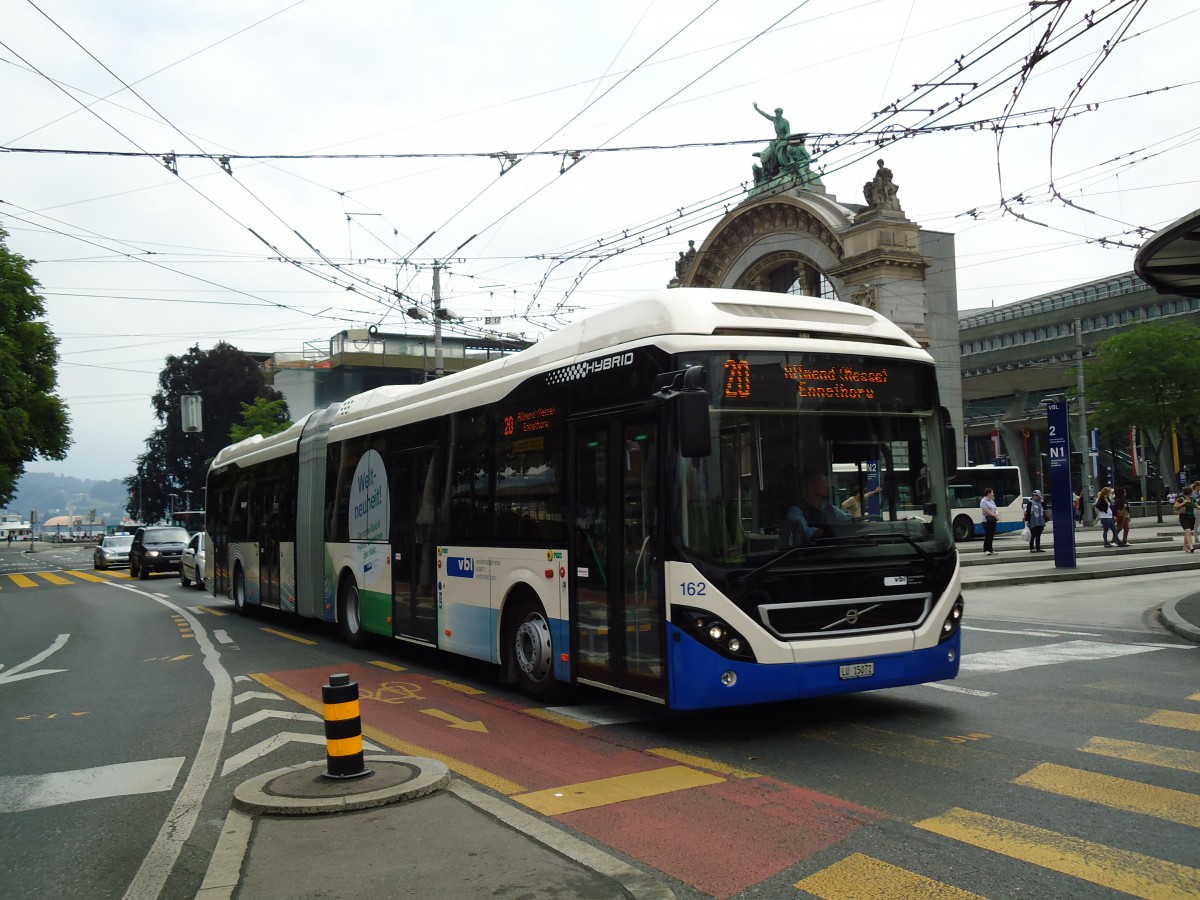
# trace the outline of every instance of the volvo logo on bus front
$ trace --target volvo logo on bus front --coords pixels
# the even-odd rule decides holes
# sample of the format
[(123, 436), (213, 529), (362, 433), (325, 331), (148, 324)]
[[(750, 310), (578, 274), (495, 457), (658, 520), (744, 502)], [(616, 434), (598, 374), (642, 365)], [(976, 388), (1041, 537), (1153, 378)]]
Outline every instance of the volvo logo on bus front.
[(859, 611), (856, 609), (851, 609), (846, 611), (844, 618), (846, 623), (852, 626), (858, 622), (859, 616)]
[(591, 375), (621, 367), (632, 365), (634, 360), (634, 352), (628, 352), (621, 354), (616, 354), (598, 359), (585, 361), (547, 373), (546, 379), (548, 385), (557, 385), (585, 378)]

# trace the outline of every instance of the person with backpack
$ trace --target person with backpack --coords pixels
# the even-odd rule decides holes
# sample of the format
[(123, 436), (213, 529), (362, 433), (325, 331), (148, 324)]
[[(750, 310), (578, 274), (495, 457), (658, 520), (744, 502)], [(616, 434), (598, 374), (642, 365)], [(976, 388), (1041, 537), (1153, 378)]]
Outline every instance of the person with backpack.
[(1179, 519), (1184, 535), (1184, 552), (1194, 553), (1194, 539), (1193, 534), (1196, 523), (1196, 500), (1191, 485), (1185, 487), (1176, 500), (1174, 508), (1179, 514)]
[(1029, 540), (1030, 552), (1045, 552), (1040, 545), (1042, 536), (1047, 520), (1044, 502), (1040, 490), (1034, 489), (1030, 498), (1024, 502), (1024, 520), (1029, 530), (1030, 535)]
[[(1118, 546), (1115, 520), (1112, 505), (1112, 489), (1108, 487), (1103, 487), (1100, 492), (1095, 503), (1094, 507), (1098, 514), (1103, 533), (1104, 547)], [(1109, 537), (1112, 532), (1112, 543)]]
[(1122, 547), (1128, 546), (1128, 539), (1131, 523), (1131, 514), (1126, 489), (1122, 487), (1117, 489), (1112, 504), (1115, 526), (1115, 533), (1118, 545)]

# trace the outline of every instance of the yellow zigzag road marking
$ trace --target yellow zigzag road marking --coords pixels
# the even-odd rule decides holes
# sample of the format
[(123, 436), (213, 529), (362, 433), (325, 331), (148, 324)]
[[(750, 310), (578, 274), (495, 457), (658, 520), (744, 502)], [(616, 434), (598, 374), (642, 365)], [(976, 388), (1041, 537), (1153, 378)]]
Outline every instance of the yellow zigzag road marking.
[(1038, 789), (1050, 793), (1099, 804), (1110, 808), (1147, 815), (1193, 827), (1200, 827), (1200, 796), (1182, 791), (1149, 785), (1130, 780), (1047, 763), (1038, 766), (1015, 779), (1014, 783)]
[(1195, 900), (1200, 886), (1200, 869), (1164, 861), (1138, 853), (1116, 849), (1098, 843), (1033, 826), (955, 807), (943, 815), (915, 823), (915, 827), (1095, 884), (1148, 900)]
[(919, 898), (923, 900), (984, 900), (981, 896), (928, 878), (863, 854), (855, 853), (839, 862), (796, 883), (794, 887), (826, 900), (893, 900), (904, 897)]

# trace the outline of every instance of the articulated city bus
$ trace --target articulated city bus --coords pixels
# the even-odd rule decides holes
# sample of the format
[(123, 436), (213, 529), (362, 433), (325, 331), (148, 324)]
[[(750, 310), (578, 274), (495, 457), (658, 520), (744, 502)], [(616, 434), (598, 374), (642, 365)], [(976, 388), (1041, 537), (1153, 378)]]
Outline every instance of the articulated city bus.
[[(347, 642), (357, 647), (373, 634), (486, 660), (535, 698), (548, 699), (568, 684), (589, 684), (685, 710), (884, 688), (952, 678), (958, 673), (962, 603), (958, 562), (946, 506), (955, 442), (937, 391), (933, 359), (902, 330), (870, 310), (832, 300), (729, 290), (673, 289), (577, 321), (522, 352), (424, 384), (381, 387), (310, 414), (281, 434), (248, 439), (222, 450), (212, 463), (207, 487), (208, 585), (242, 612), (261, 606), (336, 623)], [(831, 510), (832, 474), (871, 469), (883, 491), (874, 515), (855, 518)]]

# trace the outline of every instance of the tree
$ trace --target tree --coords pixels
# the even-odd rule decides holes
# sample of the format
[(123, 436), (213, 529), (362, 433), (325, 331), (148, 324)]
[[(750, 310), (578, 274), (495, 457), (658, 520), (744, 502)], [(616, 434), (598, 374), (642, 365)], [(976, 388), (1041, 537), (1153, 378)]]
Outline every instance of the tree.
[(8, 505), (27, 463), (39, 458), (61, 461), (70, 445), (69, 417), (63, 401), (52, 393), (56, 386), (57, 340), (41, 317), (45, 314), (43, 298), (37, 293), (38, 283), (29, 273), (30, 262), (6, 247), (7, 232), (0, 227), (0, 509)]
[[(146, 441), (147, 451), (138, 459), (137, 474), (124, 480), (130, 491), (129, 513), (150, 522), (162, 518), (170, 508), (170, 494), (188, 491), (202, 498), (209, 462), (229, 441), (228, 437), (234, 424), (242, 420), (242, 406), (253, 405), (257, 398), (282, 404), (281, 415), (287, 416), (286, 403), (281, 394), (269, 386), (261, 369), (250, 355), (223, 341), (207, 352), (194, 345), (183, 357), (169, 356), (159, 378), (159, 390), (150, 398), (160, 424)], [(203, 408), (203, 431), (189, 433), (182, 432), (181, 399), (185, 394), (200, 394)]]
[(233, 425), (230, 431), (230, 440), (236, 443), (254, 435), (268, 436), (285, 430), (292, 424), (286, 403), (283, 399), (269, 400), (263, 397), (257, 397), (251, 404), (242, 404), (242, 421)]
[[(1086, 394), (1090, 404), (1089, 423), (1103, 429), (1125, 429), (1132, 425), (1140, 429), (1151, 459), (1160, 459), (1163, 448), (1176, 429), (1193, 425), (1197, 415), (1194, 387), (1200, 380), (1200, 329), (1183, 323), (1141, 325), (1097, 344), (1092, 357), (1084, 363)], [(1161, 498), (1167, 487), (1161, 463), (1159, 467), (1158, 518), (1162, 522)]]

